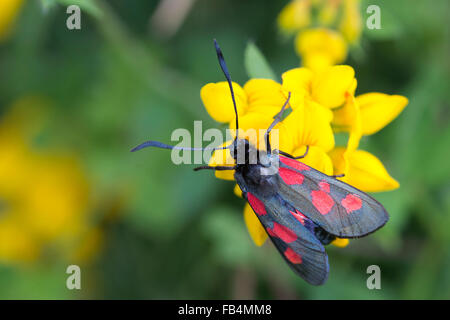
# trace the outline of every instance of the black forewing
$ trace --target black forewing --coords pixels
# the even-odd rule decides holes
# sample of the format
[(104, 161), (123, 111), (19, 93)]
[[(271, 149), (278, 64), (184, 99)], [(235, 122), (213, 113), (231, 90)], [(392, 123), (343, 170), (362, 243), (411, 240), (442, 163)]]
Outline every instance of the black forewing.
[[(319, 285), (324, 283), (327, 279), (329, 270), (328, 258), (323, 246), (310, 230), (314, 228), (313, 222), (309, 221), (304, 225), (298, 221), (289, 210), (290, 206), (279, 197), (275, 196), (265, 197), (254, 191), (255, 194), (251, 193), (244, 194), (255, 212), (275, 246), (291, 268), (307, 282), (314, 285)], [(264, 206), (265, 214), (261, 214), (262, 212), (261, 206)], [(297, 263), (300, 261), (298, 257), (301, 258), (301, 263)], [(296, 210), (292, 207), (291, 210)]]
[(345, 183), (301, 163), (297, 165), (298, 161), (280, 156), (280, 169), (282, 174), (286, 175), (286, 169), (291, 170), (287, 173), (301, 174), (304, 178), (302, 183), (293, 183), (278, 173), (275, 180), (277, 191), (281, 196), (298, 210), (328, 232), (338, 237), (345, 238), (350, 238), (361, 237), (373, 232), (382, 227), (388, 220), (388, 214), (382, 205), (377, 201), (365, 193)]

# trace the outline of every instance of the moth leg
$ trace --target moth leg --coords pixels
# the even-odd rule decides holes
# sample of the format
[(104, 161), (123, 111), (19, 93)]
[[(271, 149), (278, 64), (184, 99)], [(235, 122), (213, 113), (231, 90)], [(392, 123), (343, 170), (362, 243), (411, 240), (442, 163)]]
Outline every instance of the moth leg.
[(338, 175), (332, 175), (329, 177), (336, 178), (340, 178), (345, 176), (345, 174), (340, 174)]
[(291, 92), (289, 92), (287, 98), (280, 111), (272, 123), (266, 131), (264, 136), (266, 143), (266, 149), (269, 154), (271, 153), (270, 141), (269, 136), (270, 132), (276, 124), (277, 124), (281, 121), (281, 117), (285, 109), (289, 102), (291, 96)]
[(307, 155), (309, 151), (309, 146), (306, 146), (306, 150), (304, 154), (300, 156), (296, 157), (293, 156), (287, 153), (280, 150), (279, 149), (279, 154), (286, 156), (293, 159), (301, 159), (307, 156)]
[(216, 170), (220, 171), (229, 170), (235, 170), (236, 168), (236, 166), (205, 166), (201, 166), (193, 169), (195, 171), (206, 169)]

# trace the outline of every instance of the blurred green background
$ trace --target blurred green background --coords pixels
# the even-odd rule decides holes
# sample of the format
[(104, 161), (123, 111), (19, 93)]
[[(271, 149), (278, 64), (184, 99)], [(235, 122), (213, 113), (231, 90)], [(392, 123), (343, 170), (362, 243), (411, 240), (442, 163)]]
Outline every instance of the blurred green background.
[[(450, 179), (449, 39), (448, 18), (450, 14), (448, 1), (376, 1), (381, 8), (382, 32), (364, 31), (359, 49), (352, 52), (346, 62), (355, 68), (358, 85), (357, 94), (374, 91), (407, 96), (410, 102), (401, 115), (381, 132), (361, 140), (362, 148), (376, 154), (402, 186), (394, 191), (374, 195), (389, 211), (391, 219), (385, 227), (370, 237), (353, 241), (345, 249), (329, 246), (330, 278), (323, 287), (313, 287), (294, 275), (269, 242), (259, 249), (251, 242), (242, 219), (243, 200), (233, 195), (234, 183), (215, 179), (211, 172), (192, 172), (193, 166), (171, 164), (169, 151), (149, 149), (133, 154), (128, 150), (148, 138), (169, 143), (171, 132), (177, 128), (193, 129), (193, 120), (203, 120), (203, 128), (220, 127), (208, 115), (201, 102), (199, 92), (204, 84), (223, 80), (211, 41), (216, 37), (224, 50), (233, 80), (242, 84), (248, 79), (244, 66), (244, 52), (249, 39), (256, 43), (277, 75), (300, 64), (291, 42), (279, 35), (275, 18), (287, 1), (238, 0), (194, 1), (177, 28), (171, 29), (164, 22), (176, 20), (183, 5), (174, 7), (163, 20), (153, 16), (161, 1), (57, 1), (24, 1), (10, 33), (0, 44), (0, 135), (4, 151), (0, 152), (0, 195), (0, 219), (7, 214), (21, 216), (0, 224), (0, 298), (191, 299), (255, 298), (260, 299), (450, 299)], [(83, 290), (66, 289), (66, 267), (71, 264), (81, 265)], [(66, 7), (69, 3), (80, 4), (82, 8), (81, 30), (68, 30)], [(368, 290), (366, 268), (373, 264), (380, 265), (382, 290)], [(67, 211), (65, 221), (59, 221), (58, 202), (74, 205), (75, 209)], [(362, 15), (365, 20), (368, 2), (362, 2)], [(38, 204), (44, 213), (33, 211)], [(78, 196), (66, 200), (67, 193)], [(7, 161), (8, 154), (18, 156)]]

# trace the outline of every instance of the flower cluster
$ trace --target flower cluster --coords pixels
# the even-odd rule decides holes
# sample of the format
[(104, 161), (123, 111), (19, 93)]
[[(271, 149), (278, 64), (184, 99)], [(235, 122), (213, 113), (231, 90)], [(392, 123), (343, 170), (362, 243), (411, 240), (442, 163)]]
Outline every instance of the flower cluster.
[[(341, 180), (367, 192), (386, 191), (398, 188), (399, 184), (388, 173), (380, 160), (367, 151), (358, 149), (359, 142), (362, 137), (378, 132), (396, 117), (408, 103), (406, 97), (373, 92), (355, 96), (355, 92), (357, 84), (354, 69), (346, 65), (336, 65), (319, 72), (303, 67), (290, 70), (282, 74), (282, 83), (267, 79), (251, 79), (242, 88), (238, 83), (233, 83), (237, 104), (240, 126), (243, 130), (252, 129), (267, 129), (285, 101), (288, 94), (292, 93), (289, 105), (290, 112), (276, 128), (279, 129), (279, 149), (295, 156), (301, 156), (309, 145), (309, 153), (300, 161), (328, 175), (345, 175)], [(205, 107), (210, 116), (217, 121), (227, 123), (233, 130), (235, 117), (228, 87), (226, 82), (206, 84), (201, 90), (201, 97)], [(250, 234), (256, 245), (262, 245), (268, 235), (247, 203), (244, 212), (244, 218)], [(209, 165), (233, 165), (233, 159), (228, 149), (215, 151), (211, 158)], [(348, 132), (348, 140), (346, 146), (335, 146), (335, 134), (339, 132)], [(216, 177), (228, 180), (233, 180), (234, 171), (216, 171)], [(348, 243), (348, 239), (336, 239), (334, 245), (344, 246)], [(236, 185), (235, 193), (240, 196), (240, 190)], [(259, 141), (250, 141), (255, 144)]]
[(63, 256), (81, 263), (90, 258), (98, 247), (101, 237), (98, 229), (90, 225), (89, 208), (89, 184), (77, 158), (72, 155), (59, 152), (37, 150), (32, 143), (40, 133), (44, 117), (45, 103), (40, 99), (29, 97), (17, 101), (0, 120), (0, 262), (16, 264), (34, 262), (50, 247), (54, 252), (59, 249)]
[(360, 0), (293, 0), (283, 8), (278, 17), (278, 23), (280, 30), (289, 35), (290, 34), (296, 33), (295, 46), (296, 51), (302, 59), (302, 65), (314, 70), (321, 70), (329, 66), (341, 63), (346, 59), (348, 48), (348, 44), (356, 44), (361, 36), (362, 26), (360, 11)]

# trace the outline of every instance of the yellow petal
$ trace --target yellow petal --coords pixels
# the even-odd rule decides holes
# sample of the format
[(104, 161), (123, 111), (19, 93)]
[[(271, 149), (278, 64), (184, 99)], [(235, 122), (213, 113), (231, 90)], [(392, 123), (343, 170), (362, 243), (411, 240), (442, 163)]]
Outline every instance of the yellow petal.
[(282, 74), (282, 85), (283, 89), (286, 93), (291, 91), (291, 96), (290, 105), (294, 110), (298, 105), (302, 105), (305, 97), (310, 95), (313, 73), (310, 69), (306, 68), (296, 68), (287, 71)]
[(360, 37), (362, 30), (362, 21), (361, 17), (359, 3), (360, 5), (360, 0), (344, 0), (344, 7), (343, 14), (339, 28), (340, 31), (349, 43), (354, 43), (358, 41)]
[[(290, 153), (293, 151), (295, 145), (294, 143), (295, 139), (294, 134), (293, 134), (291, 129), (282, 122), (281, 122), (273, 128), (270, 137), (270, 141), (272, 150), (277, 149), (285, 152)], [(276, 130), (278, 130), (278, 144), (273, 138), (276, 133)]]
[(280, 84), (273, 80), (267, 79), (250, 79), (244, 86), (244, 90), (247, 96), (247, 101), (248, 107), (245, 113), (257, 112), (272, 116), (272, 117), (280, 112), (281, 109), (288, 97), (284, 95), (281, 84)]
[(283, 123), (286, 127), (288, 132), (294, 139), (294, 146), (298, 147), (307, 145), (312, 146), (317, 146), (328, 152), (330, 150), (334, 147), (334, 137), (327, 114), (322, 111), (324, 110), (313, 103), (307, 103), (307, 105), (302, 108), (298, 108), (290, 113), (283, 121)]
[[(333, 165), (333, 171), (335, 175), (339, 175), (344, 174), (346, 173), (345, 168), (346, 165), (346, 161), (344, 157), (344, 154), (346, 150), (344, 147), (336, 147), (328, 153), (332, 161)], [(342, 180), (342, 177), (337, 179)]]
[[(365, 192), (374, 192), (389, 191), (399, 187), (399, 183), (389, 175), (380, 160), (370, 153), (362, 150), (357, 150), (347, 154), (349, 166), (348, 170), (345, 175), (341, 180)], [(344, 160), (342, 156), (344, 152), (344, 148), (337, 148), (330, 153), (335, 169), (335, 174), (342, 173), (342, 169), (345, 165)]]
[[(299, 159), (299, 161), (306, 164), (311, 167), (328, 175), (333, 175), (333, 164), (328, 154), (319, 147), (315, 146), (310, 146), (308, 153), (305, 158)], [(295, 150), (292, 155), (296, 157), (304, 154), (306, 150), (306, 145)]]
[(255, 245), (260, 246), (265, 242), (268, 236), (264, 228), (260, 222), (256, 215), (248, 203), (247, 203), (244, 208), (244, 218), (247, 228), (248, 231)]
[(302, 65), (309, 68), (315, 72), (319, 72), (324, 70), (328, 68), (334, 64), (334, 61), (332, 57), (327, 53), (317, 53), (311, 52), (313, 53), (306, 53), (302, 55)]
[[(222, 150), (215, 150), (213, 153), (209, 163), (210, 166), (232, 166), (236, 163), (231, 155), (229, 148)], [(215, 176), (220, 179), (229, 180), (234, 180), (234, 170), (225, 170), (223, 171), (215, 171)], [(227, 146), (233, 142), (230, 140), (220, 146)]]
[(318, 15), (318, 20), (320, 25), (326, 25), (324, 26), (330, 25), (334, 22), (336, 17), (337, 11), (339, 5), (339, 1), (329, 1), (320, 8)]
[(332, 245), (342, 248), (346, 247), (349, 243), (349, 239), (339, 238), (337, 238), (331, 242)]
[(235, 195), (242, 198), (242, 191), (239, 186), (240, 185), (236, 184), (233, 191)]
[(406, 97), (398, 95), (389, 95), (381, 93), (367, 93), (356, 97), (356, 100), (361, 110), (362, 132), (365, 135), (369, 135), (377, 132), (383, 128), (398, 116), (408, 103), (408, 99)]
[[(315, 71), (318, 71), (335, 64), (342, 63), (345, 59), (347, 55), (347, 46), (344, 40), (340, 34), (332, 30), (324, 28), (318, 28), (314, 29), (310, 29), (300, 32), (296, 38), (295, 43), (296, 52), (301, 56), (303, 60), (302, 62), (304, 66), (310, 68)], [(320, 56), (320, 64), (312, 64), (311, 62), (313, 57)]]
[(289, 33), (300, 29), (310, 24), (310, 2), (302, 0), (295, 0), (288, 3), (281, 11), (278, 17), (277, 21), (279, 26), (281, 30)]
[[(215, 120), (219, 122), (229, 122), (234, 120), (235, 116), (233, 104), (228, 82), (219, 82), (217, 83), (209, 83), (201, 88), (200, 95), (203, 103), (209, 115)], [(233, 88), (239, 116), (242, 115), (247, 107), (247, 97), (242, 87), (238, 84), (233, 82)]]
[(333, 110), (333, 120), (332, 122), (334, 131), (337, 132), (347, 131), (351, 131), (352, 127), (356, 120), (357, 115), (355, 111), (354, 106), (350, 103), (346, 103), (341, 107)]
[(346, 97), (346, 93), (350, 91), (355, 84), (354, 79), (354, 71), (352, 67), (344, 65), (330, 67), (325, 71), (315, 75), (312, 84), (312, 98), (320, 104), (329, 108), (335, 108), (341, 106), (345, 101)]
[(346, 155), (354, 151), (358, 148), (360, 140), (362, 136), (362, 129), (361, 112), (358, 104), (355, 99), (354, 95), (347, 94), (347, 101), (343, 107), (336, 110), (334, 114), (333, 123), (335, 131), (338, 132), (343, 130), (350, 131), (350, 133), (347, 144), (347, 148), (343, 155), (345, 162), (345, 167), (343, 172), (338, 173), (346, 173), (348, 170), (349, 163)]
[[(274, 120), (272, 115), (256, 112), (251, 112), (253, 113), (248, 113), (243, 116), (239, 118), (239, 138), (243, 139), (247, 139), (252, 145), (259, 149), (263, 149), (265, 148), (263, 136), (266, 131), (270, 125)], [(235, 123), (231, 121), (229, 126), (232, 131), (233, 137), (235, 136)]]
[(308, 98), (305, 101), (305, 106), (306, 110), (309, 110), (317, 117), (324, 120), (325, 122), (329, 123), (331, 122), (333, 118), (333, 114), (332, 110), (331, 110), (312, 100)]
[(355, 106), (355, 120), (352, 125), (347, 145), (347, 148), (346, 153), (352, 152), (356, 150), (358, 148), (360, 140), (362, 136), (361, 119), (359, 107), (354, 103), (351, 104)]

